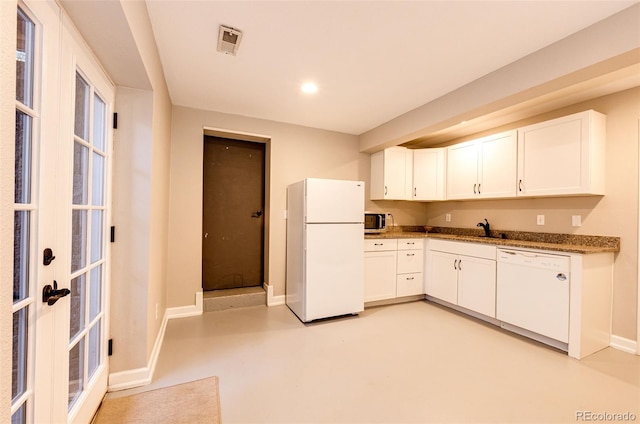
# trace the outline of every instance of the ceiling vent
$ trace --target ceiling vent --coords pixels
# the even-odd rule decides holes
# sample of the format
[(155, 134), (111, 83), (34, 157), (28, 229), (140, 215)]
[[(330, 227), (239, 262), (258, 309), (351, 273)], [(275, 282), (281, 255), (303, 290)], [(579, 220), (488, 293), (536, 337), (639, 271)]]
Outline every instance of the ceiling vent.
[(227, 54), (236, 55), (238, 49), (242, 38), (242, 32), (236, 29), (222, 25), (220, 25), (219, 32), (218, 42), (217, 47), (217, 51)]

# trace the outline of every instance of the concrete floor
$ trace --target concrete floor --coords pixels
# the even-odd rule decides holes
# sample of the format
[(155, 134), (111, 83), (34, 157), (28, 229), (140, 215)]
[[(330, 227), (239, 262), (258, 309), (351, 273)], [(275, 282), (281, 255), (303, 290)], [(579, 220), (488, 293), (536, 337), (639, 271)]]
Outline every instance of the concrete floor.
[(602, 414), (632, 413), (640, 422), (640, 357), (609, 348), (579, 361), (561, 352), (425, 301), (371, 308), (357, 316), (304, 325), (284, 306), (267, 308), (263, 306), (206, 313), (201, 316), (171, 320), (168, 324), (152, 385), (108, 394), (111, 398), (215, 375), (219, 377), (223, 423), (361, 423), (526, 422), (531, 423), (578, 422), (589, 413)]

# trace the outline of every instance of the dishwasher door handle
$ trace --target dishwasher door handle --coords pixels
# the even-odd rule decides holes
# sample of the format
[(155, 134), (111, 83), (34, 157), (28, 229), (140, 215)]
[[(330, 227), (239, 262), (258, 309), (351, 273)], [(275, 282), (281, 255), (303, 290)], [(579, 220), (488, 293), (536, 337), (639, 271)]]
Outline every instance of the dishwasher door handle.
[(562, 273), (558, 273), (556, 277), (558, 280), (562, 281), (566, 281), (567, 279), (567, 278), (566, 274)]

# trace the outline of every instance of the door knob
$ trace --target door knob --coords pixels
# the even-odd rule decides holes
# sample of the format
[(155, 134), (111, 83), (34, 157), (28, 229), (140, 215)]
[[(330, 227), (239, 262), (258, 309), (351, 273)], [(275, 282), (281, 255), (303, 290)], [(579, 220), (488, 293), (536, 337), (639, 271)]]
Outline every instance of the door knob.
[(53, 285), (47, 285), (43, 287), (43, 302), (45, 302), (50, 306), (56, 303), (59, 299), (68, 295), (72, 292), (68, 288), (58, 289), (57, 281), (53, 280)]
[(258, 210), (260, 211), (257, 211), (253, 213), (252, 213), (251, 217), (253, 218), (257, 218), (261, 217), (263, 213), (262, 210)]

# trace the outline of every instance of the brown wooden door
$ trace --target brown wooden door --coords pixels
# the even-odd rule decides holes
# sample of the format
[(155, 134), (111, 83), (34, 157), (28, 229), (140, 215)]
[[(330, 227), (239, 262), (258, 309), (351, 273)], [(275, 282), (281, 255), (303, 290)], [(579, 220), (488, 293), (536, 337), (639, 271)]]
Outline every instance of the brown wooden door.
[(203, 189), (203, 290), (214, 290), (258, 286), (263, 284), (264, 254), (264, 228), (265, 144), (205, 136), (204, 138)]

